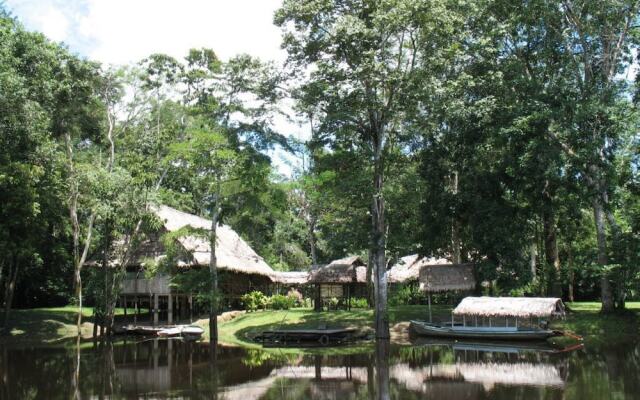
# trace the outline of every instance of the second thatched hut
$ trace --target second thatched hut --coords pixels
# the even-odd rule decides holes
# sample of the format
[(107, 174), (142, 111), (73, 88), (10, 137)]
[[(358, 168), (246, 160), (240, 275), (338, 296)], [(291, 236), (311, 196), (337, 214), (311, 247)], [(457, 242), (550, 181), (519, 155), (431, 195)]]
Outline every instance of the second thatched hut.
[(350, 299), (356, 297), (366, 297), (367, 293), (366, 278), (366, 265), (359, 256), (352, 256), (336, 260), (326, 265), (316, 266), (310, 271), (308, 283), (316, 285), (316, 310), (320, 306), (331, 305), (328, 303), (338, 301), (338, 304), (332, 306), (342, 306), (350, 310)]

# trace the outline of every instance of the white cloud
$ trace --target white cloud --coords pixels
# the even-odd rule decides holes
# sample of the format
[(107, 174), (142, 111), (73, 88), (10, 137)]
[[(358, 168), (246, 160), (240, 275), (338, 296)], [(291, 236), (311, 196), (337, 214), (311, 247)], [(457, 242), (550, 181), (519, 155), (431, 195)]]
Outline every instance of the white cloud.
[(91, 39), (95, 47), (88, 50), (88, 57), (107, 63), (120, 64), (135, 62), (154, 52), (166, 53), (175, 57), (183, 57), (190, 48), (205, 47), (212, 48), (223, 60), (240, 53), (246, 53), (265, 59), (284, 59), (284, 54), (280, 49), (281, 39), (279, 29), (272, 24), (273, 14), (280, 4), (280, 0), (239, 0), (229, 1), (183, 0), (178, 2), (166, 0), (89, 0), (86, 7), (88, 12), (77, 21), (80, 34)]
[(34, 19), (39, 25), (42, 32), (54, 41), (63, 41), (67, 39), (69, 27), (69, 22), (66, 16), (61, 12), (49, 6), (42, 14), (37, 15)]

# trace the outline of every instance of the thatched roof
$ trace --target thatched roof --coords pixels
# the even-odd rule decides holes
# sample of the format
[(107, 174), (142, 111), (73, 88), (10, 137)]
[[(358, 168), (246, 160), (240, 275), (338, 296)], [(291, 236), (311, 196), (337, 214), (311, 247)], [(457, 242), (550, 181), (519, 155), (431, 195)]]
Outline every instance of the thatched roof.
[(308, 282), (309, 276), (309, 272), (305, 271), (289, 271), (285, 272), (281, 271), (275, 271), (273, 277), (272, 275), (272, 280), (277, 283), (295, 285), (304, 284)]
[(457, 291), (474, 289), (476, 284), (474, 273), (474, 264), (433, 264), (431, 265), (424, 265), (420, 267), (419, 278), (421, 290), (428, 292)]
[(326, 265), (314, 267), (310, 273), (309, 278), (309, 283), (350, 283), (354, 282), (359, 283), (366, 283), (366, 264), (357, 256), (352, 256), (332, 261), (332, 262)]
[(388, 283), (403, 283), (413, 281), (418, 281), (421, 267), (428, 265), (439, 265), (452, 264), (447, 258), (424, 257), (417, 254), (413, 254), (401, 258), (388, 272)]
[[(246, 274), (255, 274), (272, 277), (274, 272), (271, 268), (233, 229), (226, 225), (218, 225), (216, 231), (217, 235), (216, 248), (216, 255), (218, 268)], [(154, 213), (163, 223), (164, 229), (169, 232), (174, 232), (187, 226), (198, 229), (209, 231), (211, 227), (211, 221), (206, 219), (165, 206), (160, 206), (153, 209)], [(180, 266), (193, 265), (209, 265), (211, 251), (208, 238), (195, 235), (188, 235), (177, 239), (180, 243), (191, 256), (190, 260), (181, 262)]]
[(534, 317), (562, 317), (565, 313), (565, 309), (561, 299), (557, 298), (538, 298), (516, 297), (486, 297), (466, 297), (462, 301), (452, 312), (456, 315), (472, 315), (488, 317), (519, 317), (523, 318)]

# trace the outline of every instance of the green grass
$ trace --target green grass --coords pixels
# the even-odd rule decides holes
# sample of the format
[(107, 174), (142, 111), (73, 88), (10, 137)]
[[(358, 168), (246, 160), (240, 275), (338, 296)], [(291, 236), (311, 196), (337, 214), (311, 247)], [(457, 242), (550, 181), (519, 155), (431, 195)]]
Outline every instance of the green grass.
[[(310, 309), (294, 309), (285, 311), (260, 311), (243, 314), (230, 321), (219, 323), (219, 343), (249, 347), (261, 347), (252, 340), (253, 336), (265, 330), (284, 328), (290, 329), (301, 328), (317, 328), (322, 325), (331, 328), (356, 328), (366, 332), (373, 332), (373, 310), (363, 309), (316, 312)], [(390, 307), (389, 318), (391, 325), (406, 323), (412, 319), (426, 319), (428, 315), (428, 306), (400, 306)], [(433, 312), (434, 318), (443, 317), (449, 313), (451, 309), (449, 306), (433, 306)], [(205, 340), (209, 337), (208, 327), (206, 321), (201, 321), (201, 325), (205, 330)], [(404, 330), (404, 327), (397, 327), (396, 331)]]
[(565, 320), (556, 322), (552, 326), (556, 328), (568, 330), (583, 336), (586, 345), (601, 345), (627, 343), (636, 341), (640, 336), (640, 302), (630, 302), (626, 303), (626, 310), (608, 315), (604, 315), (600, 313), (601, 304), (598, 302), (576, 302), (567, 304), (569, 311)]
[[(37, 343), (52, 343), (76, 336), (77, 307), (73, 306), (66, 306), (64, 307), (58, 307), (12, 310), (11, 312), (7, 331), (0, 335), (0, 343), (26, 344)], [(82, 337), (88, 337), (92, 335), (93, 325), (91, 322), (93, 313), (93, 308), (89, 307), (83, 307), (83, 316)], [(118, 308), (115, 315), (120, 315), (124, 314), (124, 309)]]
[[(328, 311), (317, 313), (309, 309), (295, 309), (286, 311), (261, 311), (242, 314), (234, 319), (219, 324), (219, 339), (221, 343), (254, 348), (261, 347), (250, 338), (265, 330), (281, 328), (315, 328), (324, 325), (330, 328), (351, 327), (372, 333), (373, 319), (373, 310), (359, 309), (348, 311)], [(586, 345), (605, 345), (611, 343), (624, 343), (637, 340), (640, 336), (640, 302), (627, 303), (627, 310), (607, 316), (600, 314), (600, 303), (596, 302), (567, 303), (569, 310), (566, 320), (554, 322), (552, 326), (556, 329), (572, 331), (584, 337)], [(76, 308), (72, 306), (65, 307), (13, 310), (10, 322), (11, 328), (8, 335), (0, 336), (0, 343), (53, 343), (76, 335)], [(390, 308), (389, 312), (392, 334), (392, 342), (401, 343), (405, 340), (408, 321), (412, 319), (426, 319), (428, 315), (427, 306), (399, 306)], [(90, 336), (92, 331), (91, 317), (94, 309), (84, 307), (83, 312), (85, 320), (83, 327), (83, 335)], [(452, 307), (447, 306), (433, 306), (433, 318), (447, 320)], [(205, 338), (209, 338), (206, 320), (201, 320), (200, 324), (206, 329)], [(116, 315), (122, 315), (125, 311), (119, 308)], [(559, 343), (568, 339), (562, 338)]]

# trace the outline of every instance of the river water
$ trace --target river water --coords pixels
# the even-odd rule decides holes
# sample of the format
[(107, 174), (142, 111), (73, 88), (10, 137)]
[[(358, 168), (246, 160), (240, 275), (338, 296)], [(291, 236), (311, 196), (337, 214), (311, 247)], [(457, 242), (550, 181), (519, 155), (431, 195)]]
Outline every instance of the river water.
[(264, 399), (367, 399), (371, 398), (412, 399), (640, 399), (640, 343), (604, 347), (590, 347), (564, 352), (537, 345), (514, 346), (501, 344), (447, 343), (417, 342), (410, 346), (391, 346), (383, 343), (354, 348), (331, 349), (331, 354), (300, 354), (290, 349), (249, 349), (219, 346), (214, 349), (203, 343), (187, 343), (177, 340), (151, 340), (132, 338), (108, 343), (83, 343), (78, 360), (76, 346), (56, 347), (0, 348), (0, 399), (58, 399), (211, 398), (237, 400)]

